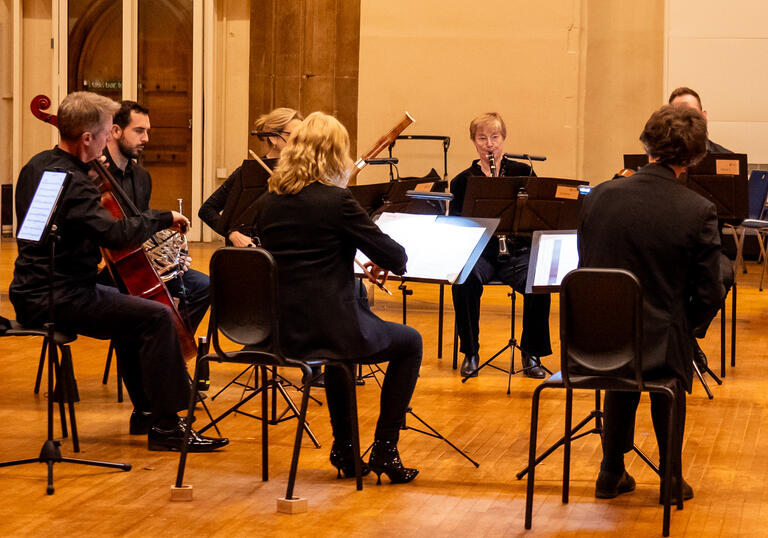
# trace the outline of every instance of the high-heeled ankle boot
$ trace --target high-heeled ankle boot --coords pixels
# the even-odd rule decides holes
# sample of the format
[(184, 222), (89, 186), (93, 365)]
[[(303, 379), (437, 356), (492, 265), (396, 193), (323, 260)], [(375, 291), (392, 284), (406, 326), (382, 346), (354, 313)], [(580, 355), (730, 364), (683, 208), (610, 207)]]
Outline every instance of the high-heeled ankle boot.
[[(338, 471), (337, 478), (348, 478), (355, 477), (354, 459), (352, 446), (352, 442), (340, 442), (334, 441), (332, 447), (330, 454), (330, 462)], [(370, 467), (360, 458), (361, 476), (365, 476), (370, 473)]]
[(370, 469), (377, 474), (377, 485), (381, 485), (381, 473), (386, 474), (392, 483), (407, 483), (413, 480), (417, 475), (419, 470), (411, 468), (405, 468), (402, 463), (398, 451), (396, 442), (392, 441), (375, 440), (371, 450), (371, 454), (369, 462)]

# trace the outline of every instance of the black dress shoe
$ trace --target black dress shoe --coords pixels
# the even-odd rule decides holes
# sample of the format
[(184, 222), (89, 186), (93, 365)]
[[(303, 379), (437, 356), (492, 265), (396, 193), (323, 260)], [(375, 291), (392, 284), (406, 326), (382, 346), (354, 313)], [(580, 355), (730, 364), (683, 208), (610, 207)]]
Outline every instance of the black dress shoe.
[(596, 481), (595, 498), (608, 499), (614, 498), (621, 494), (630, 492), (634, 490), (636, 486), (635, 480), (625, 470), (621, 476), (601, 470)]
[[(683, 478), (682, 490), (683, 500), (686, 501), (691, 499), (695, 496), (692, 488)], [(677, 478), (673, 476), (672, 481), (672, 489), (670, 497), (670, 504), (677, 504), (678, 501), (677, 496), (678, 491), (677, 482)], [(659, 504), (664, 504), (664, 483), (662, 482), (660, 490)]]
[(538, 358), (524, 351), (521, 352), (521, 357), (524, 375), (527, 377), (537, 379), (542, 379), (546, 377), (546, 373), (541, 366)]
[(151, 411), (141, 411), (134, 409), (130, 417), (129, 426), (129, 433), (132, 435), (144, 435), (148, 434), (153, 422)]
[[(149, 430), (148, 437), (148, 449), (155, 451), (180, 451), (183, 444), (185, 432), (185, 426), (184, 419), (180, 418), (178, 424), (174, 427), (170, 429), (165, 429), (158, 426), (154, 426)], [(214, 438), (201, 435), (191, 428), (188, 446), (188, 452), (210, 452), (223, 447), (230, 443), (228, 438)]]
[[(340, 442), (334, 441), (332, 447), (330, 454), (330, 461), (333, 466), (337, 468), (337, 478), (346, 478), (355, 477), (354, 458), (351, 441), (345, 442)], [(370, 467), (358, 456), (360, 463), (361, 476), (367, 476), (370, 472)]]
[(466, 354), (462, 364), (460, 372), (463, 377), (478, 377), (479, 358), (477, 354)]

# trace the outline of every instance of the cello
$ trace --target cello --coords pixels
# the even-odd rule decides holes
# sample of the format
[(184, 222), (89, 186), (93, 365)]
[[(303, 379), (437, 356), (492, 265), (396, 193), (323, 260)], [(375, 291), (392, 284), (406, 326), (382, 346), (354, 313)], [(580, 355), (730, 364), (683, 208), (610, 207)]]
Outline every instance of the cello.
[[(123, 291), (133, 296), (156, 301), (165, 305), (170, 309), (179, 338), (183, 357), (188, 360), (196, 356), (197, 350), (194, 337), (177, 308), (167, 288), (148, 257), (142, 245), (121, 249), (111, 249), (101, 248), (102, 255), (115, 282), (120, 283)], [(101, 193), (101, 203), (117, 220), (139, 214), (138, 210), (111, 174), (100, 160), (96, 159), (89, 163), (96, 174), (96, 182)], [(44, 95), (38, 95), (32, 101), (30, 106), (33, 116), (45, 122), (57, 127), (57, 116), (45, 112), (51, 105), (50, 99)]]

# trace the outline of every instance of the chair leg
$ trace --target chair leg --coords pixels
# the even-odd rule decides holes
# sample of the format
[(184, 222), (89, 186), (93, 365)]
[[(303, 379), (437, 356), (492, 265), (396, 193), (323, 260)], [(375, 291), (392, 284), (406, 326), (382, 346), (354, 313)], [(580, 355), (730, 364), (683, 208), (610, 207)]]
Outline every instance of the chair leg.
[(359, 491), (363, 489), (360, 459), (359, 432), (356, 393), (356, 386), (355, 379), (354, 364), (345, 364), (344, 367), (347, 377), (347, 385), (350, 392), (350, 397), (351, 407), (350, 411), (352, 424), (352, 449), (354, 460), (354, 464), (356, 480), (356, 489)]
[(200, 364), (208, 359), (204, 358), (208, 351), (208, 343), (206, 337), (200, 337), (198, 345), (198, 355), (195, 366), (195, 370), (188, 405), (187, 414), (185, 418), (185, 433), (184, 438), (180, 452), (180, 455), (175, 486), (177, 488), (182, 488), (188, 450), (189, 441), (191, 432), (192, 417), (194, 413), (197, 383), (200, 375), (199, 368)]
[(458, 361), (458, 333), (455, 320), (454, 321), (453, 349), (452, 364), (453, 371), (458, 368), (457, 359)]
[(532, 507), (534, 488), (535, 467), (537, 436), (537, 431), (538, 415), (540, 394), (544, 385), (539, 385), (534, 391), (532, 399), (531, 424), (529, 443), (529, 454), (526, 499), (525, 516), (525, 529), (531, 529), (532, 521)]
[(568, 504), (569, 490), (571, 443), (572, 411), (573, 389), (566, 389), (565, 425), (564, 442), (563, 465), (562, 503)]
[[(64, 399), (62, 393), (63, 392), (62, 385), (62, 378), (60, 362), (57, 352), (54, 355), (54, 377), (56, 381), (56, 384), (59, 388), (59, 392), (58, 403), (61, 427), (62, 435), (63, 439), (69, 436), (68, 431)], [(48, 396), (49, 400), (55, 397), (56, 389), (54, 388), (52, 393), (49, 392)]]
[(74, 407), (76, 399), (76, 389), (74, 385), (74, 368), (71, 355), (71, 351), (68, 345), (60, 346), (61, 356), (62, 392), (62, 399), (66, 400), (69, 413), (70, 423), (72, 434), (73, 448), (74, 452), (80, 452), (79, 439)]
[[(268, 386), (267, 367), (263, 365), (260, 366), (262, 385), (261, 389), (262, 417), (261, 423), (262, 429), (262, 480), (266, 482), (268, 479), (268, 430), (269, 422), (267, 418), (268, 408), (269, 403), (268, 400)], [(276, 399), (273, 392), (273, 402)]]
[(36, 378), (34, 390), (34, 394), (39, 394), (42, 376), (45, 363), (47, 351), (47, 346), (48, 340), (44, 338), (43, 342)]
[(114, 352), (114, 343), (110, 340), (107, 357), (106, 359), (104, 371), (102, 379), (102, 384), (107, 385), (108, 381), (111, 364)]
[(725, 375), (726, 345), (726, 304), (724, 299), (722, 305), (720, 309), (720, 353), (721, 375)]
[(299, 415), (291, 464), (288, 483), (285, 498), (287, 500), (293, 499), (293, 493), (297, 472), (299, 456), (300, 451), (305, 419), (309, 400), (309, 388), (312, 378), (311, 369), (307, 366), (302, 366), (303, 375), (302, 380), (304, 388), (302, 396), (301, 406)]
[[(736, 340), (737, 298), (737, 285), (734, 280), (731, 291), (732, 299), (731, 329), (731, 367), (735, 367)], [(723, 377), (724, 375), (724, 369), (723, 371)]]

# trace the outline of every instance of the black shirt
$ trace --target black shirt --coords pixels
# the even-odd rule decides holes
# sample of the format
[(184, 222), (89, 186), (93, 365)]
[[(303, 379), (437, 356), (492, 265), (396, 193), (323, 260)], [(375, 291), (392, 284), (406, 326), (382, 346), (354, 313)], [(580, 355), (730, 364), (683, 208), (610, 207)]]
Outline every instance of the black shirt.
[(108, 169), (113, 176), (128, 195), (139, 211), (145, 211), (149, 209), (149, 205), (152, 188), (152, 183), (151, 176), (147, 170), (132, 159), (128, 159), (125, 170), (121, 170), (115, 163), (108, 149), (105, 149), (104, 154), (109, 164)]
[[(89, 166), (74, 156), (57, 147), (35, 155), (21, 170), (16, 187), (15, 200), (18, 223), (22, 223), (38, 185), (43, 171), (47, 169), (56, 169), (73, 173), (60, 204), (55, 222), (61, 239), (56, 247), (54, 282), (54, 300), (59, 301), (66, 300), (76, 295), (80, 289), (95, 287), (98, 263), (102, 260), (99, 247), (116, 248), (136, 247), (157, 231), (172, 226), (172, 216), (170, 212), (149, 210), (132, 217), (117, 220), (101, 204), (101, 194), (94, 181), (88, 176)], [(22, 323), (25, 311), (31, 314), (47, 305), (49, 258), (50, 249), (48, 245), (19, 240), (13, 280), (10, 287), (10, 298)]]
[[(228, 241), (229, 234), (234, 230), (249, 236), (255, 236), (250, 225), (244, 223), (241, 215), (229, 215), (229, 223), (222, 220), (224, 210), (230, 197), (231, 196), (243, 196), (243, 176), (242, 165), (233, 171), (233, 172), (217, 190), (213, 192), (201, 206), (197, 215), (209, 226)], [(274, 169), (278, 161), (263, 156), (262, 159), (268, 167)]]

